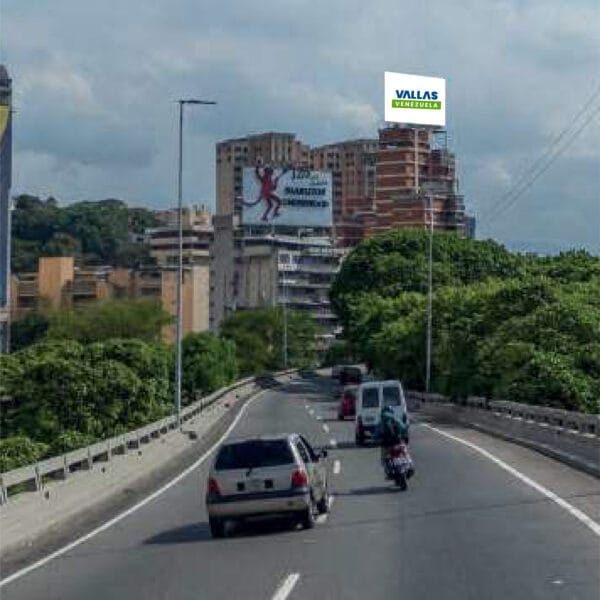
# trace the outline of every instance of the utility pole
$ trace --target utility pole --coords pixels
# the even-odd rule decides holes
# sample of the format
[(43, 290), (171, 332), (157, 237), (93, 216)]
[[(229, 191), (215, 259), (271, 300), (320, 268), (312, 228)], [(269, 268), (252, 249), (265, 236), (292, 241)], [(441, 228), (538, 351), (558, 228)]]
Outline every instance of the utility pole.
[(181, 402), (182, 380), (182, 322), (183, 310), (182, 297), (183, 275), (183, 239), (182, 206), (183, 164), (183, 127), (184, 105), (215, 105), (217, 102), (195, 99), (180, 99), (176, 102), (179, 104), (179, 140), (178, 173), (178, 210), (177, 214), (178, 236), (178, 258), (176, 308), (177, 312), (176, 321), (176, 376), (175, 399), (176, 425), (179, 430), (181, 427)]

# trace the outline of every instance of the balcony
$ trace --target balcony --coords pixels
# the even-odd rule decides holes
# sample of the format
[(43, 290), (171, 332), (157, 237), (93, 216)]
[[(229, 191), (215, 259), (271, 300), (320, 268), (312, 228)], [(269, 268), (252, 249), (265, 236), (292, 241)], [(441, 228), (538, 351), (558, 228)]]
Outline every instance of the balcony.
[(72, 285), (72, 292), (73, 296), (88, 296), (96, 297), (98, 294), (98, 283), (95, 281), (75, 281)]
[(19, 297), (38, 297), (38, 284), (35, 280), (33, 281), (20, 281), (18, 285), (18, 293)]

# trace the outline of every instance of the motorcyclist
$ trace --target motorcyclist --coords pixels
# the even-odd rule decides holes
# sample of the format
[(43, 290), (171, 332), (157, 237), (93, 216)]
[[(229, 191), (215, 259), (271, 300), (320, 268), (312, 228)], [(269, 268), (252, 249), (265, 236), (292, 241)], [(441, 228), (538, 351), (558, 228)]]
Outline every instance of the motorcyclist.
[(406, 456), (410, 459), (406, 445), (409, 439), (408, 430), (408, 419), (405, 417), (401, 419), (397, 417), (392, 407), (387, 406), (382, 409), (377, 435), (381, 445), (381, 461), (384, 466), (386, 461), (390, 455), (391, 449), (399, 445), (403, 445)]

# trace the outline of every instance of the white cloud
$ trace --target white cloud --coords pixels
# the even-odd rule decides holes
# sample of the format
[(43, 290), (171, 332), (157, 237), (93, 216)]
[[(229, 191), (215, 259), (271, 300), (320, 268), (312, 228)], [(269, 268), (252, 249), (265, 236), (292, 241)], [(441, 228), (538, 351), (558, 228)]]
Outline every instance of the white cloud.
[[(450, 139), (461, 164), (461, 183), (468, 206), (485, 212), (566, 124), (593, 90), (599, 56), (597, 29), (600, 7), (596, 0), (567, 3), (557, 0), (480, 0), (383, 1), (368, 3), (358, 0), (237, 2), (182, 0), (107, 0), (101, 3), (3, 0), (3, 54), (14, 76), (19, 112), (15, 138), (16, 191), (51, 193), (64, 199), (118, 195), (149, 204), (163, 204), (173, 191), (176, 150), (176, 112), (172, 100), (187, 94), (218, 99), (219, 106), (190, 113), (186, 126), (187, 161), (186, 187), (190, 201), (211, 199), (214, 195), (214, 141), (259, 130), (294, 130), (306, 143), (319, 144), (357, 136), (374, 136), (382, 117), (382, 73), (387, 69), (448, 77)], [(589, 209), (598, 203), (598, 123), (592, 124), (502, 219), (485, 226), (485, 232), (507, 241), (521, 239), (578, 241), (593, 248), (598, 235), (589, 224)], [(540, 205), (544, 206), (544, 219), (538, 219)]]

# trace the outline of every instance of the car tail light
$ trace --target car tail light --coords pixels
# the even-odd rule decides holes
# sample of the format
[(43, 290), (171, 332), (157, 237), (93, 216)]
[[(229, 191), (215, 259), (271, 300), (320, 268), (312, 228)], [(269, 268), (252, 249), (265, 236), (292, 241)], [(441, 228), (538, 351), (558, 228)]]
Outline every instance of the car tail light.
[(214, 478), (210, 478), (208, 481), (208, 486), (207, 493), (210, 495), (220, 495), (220, 489), (218, 483)]
[(292, 475), (291, 482), (292, 488), (303, 488), (308, 486), (308, 477), (306, 472), (302, 470), (295, 470)]

